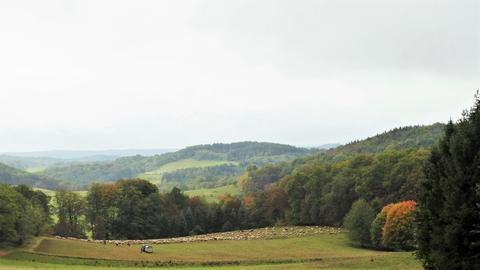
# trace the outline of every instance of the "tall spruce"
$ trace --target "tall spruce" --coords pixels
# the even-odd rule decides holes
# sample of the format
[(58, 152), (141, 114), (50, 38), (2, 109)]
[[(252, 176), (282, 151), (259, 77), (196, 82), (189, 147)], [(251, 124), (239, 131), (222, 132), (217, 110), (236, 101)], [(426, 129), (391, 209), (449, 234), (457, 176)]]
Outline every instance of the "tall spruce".
[(450, 270), (461, 269), (480, 269), (480, 195), (478, 191), (480, 184), (480, 96), (477, 91), (474, 106), (469, 110), (464, 112), (461, 120), (455, 124), (450, 121), (446, 128), (444, 137), (439, 144), (433, 149), (430, 157), (425, 167), (425, 179), (420, 186), (417, 211), (417, 239), (418, 249), (417, 256), (423, 263), (426, 269)]

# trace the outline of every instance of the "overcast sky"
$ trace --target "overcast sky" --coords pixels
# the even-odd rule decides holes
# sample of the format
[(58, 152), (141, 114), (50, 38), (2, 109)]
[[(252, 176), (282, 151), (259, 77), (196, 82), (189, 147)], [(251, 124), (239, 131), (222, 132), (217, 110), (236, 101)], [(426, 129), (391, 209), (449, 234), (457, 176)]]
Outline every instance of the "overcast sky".
[(170, 148), (205, 143), (252, 140), (277, 142), (303, 146), (360, 139), (398, 126), (433, 123), (459, 117), (462, 110), (472, 105), (475, 91), (480, 88), (480, 1), (454, 0), (448, 1), (434, 0), (362, 1), (354, 0), (282, 1), (278, 0), (264, 1), (98, 1), (32, 1), (0, 1), (0, 152), (57, 149)]

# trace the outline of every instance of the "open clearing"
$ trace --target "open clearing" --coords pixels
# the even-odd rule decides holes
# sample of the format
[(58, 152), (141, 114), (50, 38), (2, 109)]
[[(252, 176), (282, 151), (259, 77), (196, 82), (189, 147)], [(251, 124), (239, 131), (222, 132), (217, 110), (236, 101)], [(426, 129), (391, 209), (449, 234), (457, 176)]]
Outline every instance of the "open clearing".
[(139, 178), (151, 181), (151, 182), (156, 184), (160, 184), (164, 173), (171, 172), (181, 169), (194, 168), (202, 168), (221, 165), (230, 164), (234, 165), (238, 163), (230, 161), (222, 160), (202, 160), (186, 159), (185, 159), (165, 164), (158, 168), (158, 169), (143, 173), (138, 175)]
[(205, 198), (207, 201), (212, 202), (217, 201), (219, 197), (220, 196), (229, 194), (234, 196), (239, 194), (240, 192), (236, 185), (232, 184), (233, 185), (228, 185), (220, 187), (214, 188), (210, 188), (190, 190), (185, 191), (184, 193), (190, 197), (197, 196)]
[(38, 173), (43, 171), (47, 168), (45, 167), (29, 167), (24, 170), (30, 173)]
[(111, 243), (106, 244), (75, 240), (51, 238), (42, 238), (33, 246), (28, 249), (16, 250), (0, 259), (0, 269), (90, 269), (94, 270), (105, 269), (134, 269), (142, 267), (164, 267), (184, 269), (396, 269), (421, 269), (420, 265), (414, 258), (412, 252), (385, 252), (363, 249), (350, 246), (345, 233), (329, 233), (325, 232), (300, 236), (285, 236), (279, 235), (265, 239), (243, 240), (213, 240), (201, 242), (162, 244), (153, 244), (154, 254), (143, 254), (139, 252), (141, 244), (123, 245), (118, 245)]

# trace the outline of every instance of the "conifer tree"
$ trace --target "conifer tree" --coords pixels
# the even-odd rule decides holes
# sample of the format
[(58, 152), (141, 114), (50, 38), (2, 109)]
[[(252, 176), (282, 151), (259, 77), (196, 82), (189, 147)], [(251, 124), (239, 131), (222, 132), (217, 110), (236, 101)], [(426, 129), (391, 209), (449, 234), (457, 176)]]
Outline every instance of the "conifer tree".
[(450, 270), (461, 269), (480, 269), (480, 236), (479, 232), (480, 224), (480, 198), (478, 190), (480, 183), (480, 96), (477, 91), (475, 105), (469, 110), (464, 112), (462, 119), (454, 125), (451, 121), (446, 128), (444, 137), (438, 146), (434, 148), (425, 168), (426, 179), (421, 183), (417, 209), (417, 238), (418, 250), (417, 255), (422, 261), (426, 269), (446, 269)]

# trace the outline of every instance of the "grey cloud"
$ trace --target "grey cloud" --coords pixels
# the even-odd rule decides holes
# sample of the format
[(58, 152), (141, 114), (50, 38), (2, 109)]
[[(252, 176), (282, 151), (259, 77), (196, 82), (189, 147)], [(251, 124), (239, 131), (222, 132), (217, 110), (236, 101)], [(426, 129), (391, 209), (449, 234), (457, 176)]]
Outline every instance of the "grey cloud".
[(447, 1), (436, 0), (396, 1), (375, 0), (359, 1), (355, 0), (297, 1), (276, 0), (264, 1), (226, 1), (218, 0), (208, 2), (198, 10), (192, 23), (201, 29), (219, 37), (232, 50), (242, 54), (251, 65), (270, 65), (280, 70), (285, 76), (320, 76), (334, 72), (348, 70), (379, 71), (392, 70), (433, 72), (442, 75), (470, 78), (480, 75), (480, 2), (471, 0)]

